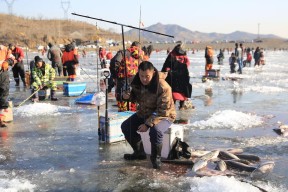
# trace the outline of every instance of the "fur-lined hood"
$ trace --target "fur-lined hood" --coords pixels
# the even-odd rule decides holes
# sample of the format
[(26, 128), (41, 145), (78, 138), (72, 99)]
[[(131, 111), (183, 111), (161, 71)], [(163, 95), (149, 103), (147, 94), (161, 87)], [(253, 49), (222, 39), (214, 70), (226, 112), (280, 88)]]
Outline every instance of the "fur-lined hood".
[[(165, 80), (168, 74), (167, 72), (160, 72), (156, 69), (155, 68), (155, 73), (149, 85), (147, 85), (147, 88), (150, 92), (155, 93), (157, 92), (157, 89), (159, 84), (159, 80), (161, 79)], [(139, 73), (139, 71), (135, 76), (131, 84), (131, 86), (139, 87), (143, 85), (142, 84), (140, 80)]]

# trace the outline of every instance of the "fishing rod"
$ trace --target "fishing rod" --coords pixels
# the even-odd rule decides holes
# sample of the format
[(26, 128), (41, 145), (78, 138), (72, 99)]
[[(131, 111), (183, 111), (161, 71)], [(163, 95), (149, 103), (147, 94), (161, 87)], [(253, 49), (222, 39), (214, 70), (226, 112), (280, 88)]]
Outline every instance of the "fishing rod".
[[(141, 4), (140, 6), (140, 10), (139, 23), (139, 30), (141, 27), (142, 23), (141, 16)], [(140, 30), (139, 31), (139, 42), (141, 42), (140, 39)]]
[(174, 38), (174, 36), (166, 34), (153, 31), (137, 27), (131, 26), (132, 25), (127, 25), (111, 21), (106, 20), (93, 17), (89, 16), (82, 15), (75, 13), (70, 13), (73, 15), (87, 18), (101, 21), (117, 25), (128, 27), (134, 29), (142, 30), (143, 31), (152, 33), (160, 35), (169, 37)]
[[(82, 71), (89, 77), (92, 81), (93, 82), (97, 84), (97, 82), (95, 82), (93, 78), (80, 66), (79, 66)], [(97, 80), (96, 79), (96, 81), (97, 81)]]
[[(123, 51), (124, 61), (125, 75), (125, 84), (126, 82), (125, 88), (126, 90), (124, 91), (128, 91), (128, 75), (126, 61), (126, 52), (124, 36), (124, 26), (129, 28), (136, 29), (147, 32), (168, 37), (174, 38), (174, 36), (169, 35), (153, 31), (145, 29), (141, 29), (140, 27), (136, 27), (115, 22), (97, 18), (89, 16), (87, 16), (75, 13), (70, 13), (73, 15), (90, 19), (97, 20), (112, 24), (121, 26), (122, 37)], [(108, 115), (108, 109), (107, 111), (108, 106), (107, 103), (106, 104), (105, 115), (105, 130), (107, 135), (107, 133), (109, 128)], [(108, 94), (107, 87), (106, 88), (106, 102), (109, 102), (108, 101), (107, 98), (107, 92)], [(129, 111), (129, 102), (127, 102), (127, 108)], [(107, 79), (106, 77), (106, 86), (108, 86)], [(98, 126), (99, 124), (99, 118), (98, 120)], [(104, 138), (104, 141), (106, 141), (106, 138)], [(97, 68), (98, 70), (98, 66), (97, 64)], [(98, 78), (98, 75), (97, 76)], [(102, 136), (103, 138), (103, 135)]]
[(23, 101), (18, 105), (15, 105), (15, 107), (20, 107), (22, 105), (33, 96), (42, 89), (38, 88), (35, 92), (31, 94), (28, 98)]

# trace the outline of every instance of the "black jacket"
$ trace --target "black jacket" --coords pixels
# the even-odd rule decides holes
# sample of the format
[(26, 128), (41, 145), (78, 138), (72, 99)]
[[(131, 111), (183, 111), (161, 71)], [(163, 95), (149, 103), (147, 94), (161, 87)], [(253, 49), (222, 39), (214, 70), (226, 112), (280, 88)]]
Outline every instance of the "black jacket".
[(185, 97), (190, 98), (192, 93), (192, 86), (189, 82), (190, 78), (189, 76), (189, 72), (186, 64), (179, 62), (175, 57), (170, 54), (169, 54), (163, 66), (161, 71), (163, 72), (166, 71), (167, 68), (170, 68), (170, 70), (166, 79), (165, 79), (172, 88), (172, 92), (175, 92), (182, 93)]

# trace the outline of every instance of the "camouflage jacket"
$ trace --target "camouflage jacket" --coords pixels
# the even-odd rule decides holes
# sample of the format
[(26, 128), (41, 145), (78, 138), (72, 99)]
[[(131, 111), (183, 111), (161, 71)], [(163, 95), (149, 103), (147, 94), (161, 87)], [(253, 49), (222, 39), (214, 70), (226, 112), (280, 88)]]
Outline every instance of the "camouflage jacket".
[(42, 85), (43, 82), (53, 81), (55, 77), (55, 70), (51, 67), (52, 66), (48, 64), (44, 64), (43, 67), (39, 68), (38, 68), (35, 66), (32, 71), (32, 76), (34, 80), (38, 85)]

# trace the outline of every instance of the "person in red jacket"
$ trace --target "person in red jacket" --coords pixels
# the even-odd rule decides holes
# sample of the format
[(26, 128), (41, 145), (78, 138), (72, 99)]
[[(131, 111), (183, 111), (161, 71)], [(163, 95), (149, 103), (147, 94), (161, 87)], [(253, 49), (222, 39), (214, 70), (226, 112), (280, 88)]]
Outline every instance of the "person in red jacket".
[(252, 56), (250, 48), (247, 48), (246, 53), (246, 60), (244, 61), (243, 62), (244, 67), (246, 67), (246, 65), (250, 67), (251, 67)]
[(102, 47), (100, 47), (99, 50), (99, 56), (101, 67), (101, 68), (105, 68), (106, 62), (105, 58), (106, 54), (106, 49)]
[(8, 47), (11, 52), (11, 54), (15, 57), (14, 62), (15, 63), (12, 69), (13, 73), (13, 76), (16, 83), (15, 86), (18, 87), (20, 81), (19, 76), (19, 74), (23, 83), (23, 86), (26, 87), (25, 76), (24, 64), (23, 61), (24, 57), (24, 53), (22, 49), (22, 48), (19, 47), (14, 45), (15, 44), (9, 44), (9, 46)]
[(106, 59), (109, 60), (110, 60), (114, 57), (113, 56), (112, 52), (109, 51), (106, 55)]

